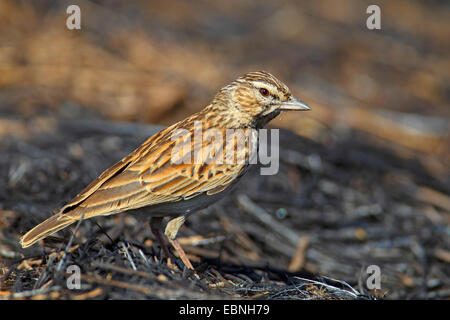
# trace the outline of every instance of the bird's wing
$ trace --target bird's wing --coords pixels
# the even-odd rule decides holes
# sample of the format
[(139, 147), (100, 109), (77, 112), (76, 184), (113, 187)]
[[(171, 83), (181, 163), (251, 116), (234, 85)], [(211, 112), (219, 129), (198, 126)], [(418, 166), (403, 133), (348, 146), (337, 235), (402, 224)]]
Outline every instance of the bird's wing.
[[(195, 163), (173, 163), (174, 149), (178, 144), (170, 138), (170, 127), (152, 137), (132, 153), (104, 172), (86, 188), (72, 201), (61, 209), (60, 213), (78, 220), (83, 213), (85, 218), (101, 215), (107, 215), (151, 205), (190, 199), (204, 193), (211, 195), (219, 192), (227, 188), (237, 178), (242, 174), (247, 165), (246, 163), (233, 163), (229, 164), (217, 163), (206, 156)], [(205, 149), (206, 144), (195, 146), (193, 140), (190, 145), (194, 151), (199, 148), (203, 151), (207, 150), (211, 151), (213, 143), (209, 142), (211, 149)], [(177, 149), (184, 154), (184, 149)]]
[(126, 169), (134, 162), (138, 160), (143, 153), (149, 150), (154, 142), (159, 140), (164, 136), (164, 132), (171, 128), (170, 127), (160, 131), (149, 138), (140, 146), (128, 155), (107, 169), (98, 177), (94, 180), (86, 187), (74, 198), (57, 212), (60, 215), (69, 212), (76, 208), (103, 186), (107, 182), (123, 173), (127, 172)]

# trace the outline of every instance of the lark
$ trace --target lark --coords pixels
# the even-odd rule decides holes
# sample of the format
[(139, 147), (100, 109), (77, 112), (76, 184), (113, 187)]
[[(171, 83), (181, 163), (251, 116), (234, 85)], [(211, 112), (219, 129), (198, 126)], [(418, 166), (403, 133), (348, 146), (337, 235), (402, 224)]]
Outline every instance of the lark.
[[(209, 105), (202, 110), (152, 136), (131, 153), (106, 170), (75, 197), (55, 214), (26, 233), (21, 239), (22, 248), (28, 247), (50, 235), (82, 219), (115, 214), (145, 207), (150, 219), (150, 229), (160, 244), (165, 256), (169, 259), (169, 251), (163, 237), (161, 226), (164, 217), (171, 217), (165, 228), (165, 235), (187, 268), (194, 269), (176, 238), (178, 231), (189, 215), (207, 207), (226, 195), (248, 170), (250, 163), (250, 152), (259, 129), (284, 111), (304, 111), (310, 109), (305, 103), (295, 98), (287, 86), (270, 73), (263, 71), (248, 73), (220, 89)], [(239, 130), (245, 133), (243, 147), (238, 147), (238, 139), (227, 139), (225, 134), (231, 130)], [(215, 139), (194, 139), (199, 124), (202, 132), (214, 132)], [(223, 156), (227, 149), (235, 152), (240, 161), (225, 161)], [(217, 139), (217, 132), (224, 138)]]

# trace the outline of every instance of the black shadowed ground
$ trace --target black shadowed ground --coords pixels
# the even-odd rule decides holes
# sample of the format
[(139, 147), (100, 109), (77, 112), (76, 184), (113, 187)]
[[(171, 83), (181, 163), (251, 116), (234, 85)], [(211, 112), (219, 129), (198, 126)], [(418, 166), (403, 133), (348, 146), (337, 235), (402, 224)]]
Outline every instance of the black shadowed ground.
[[(214, 5), (176, 1), (149, 5), (142, 1), (127, 5), (102, 1), (80, 1), (84, 24), (80, 32), (65, 30), (65, 3), (4, 1), (0, 5), (0, 204), (0, 298), (89, 299), (227, 299), (238, 298), (265, 299), (450, 298), (450, 190), (448, 118), (449, 114), (448, 36), (449, 6), (443, 2), (390, 1), (382, 6), (383, 30), (369, 32), (365, 27), (365, 1), (349, 1), (331, 9), (326, 1), (282, 3), (268, 0), (264, 7), (256, 3), (219, 1)], [(172, 270), (160, 258), (160, 250), (150, 231), (145, 211), (83, 221), (28, 249), (21, 249), (18, 241), (25, 232), (61, 207), (108, 167), (142, 143), (154, 131), (204, 107), (220, 87), (246, 71), (266, 69), (284, 80), (295, 94), (312, 106), (312, 112), (282, 116), (271, 125), (292, 130), (280, 130), (280, 167), (277, 175), (261, 176), (256, 166), (229, 196), (208, 209), (191, 216), (178, 235), (200, 278), (183, 269), (180, 259), (172, 257), (178, 269)], [(381, 273), (381, 290), (367, 289), (367, 266), (379, 266)], [(68, 269), (72, 264), (81, 267), (81, 290), (67, 289)], [(419, 21), (429, 21), (416, 29)]]

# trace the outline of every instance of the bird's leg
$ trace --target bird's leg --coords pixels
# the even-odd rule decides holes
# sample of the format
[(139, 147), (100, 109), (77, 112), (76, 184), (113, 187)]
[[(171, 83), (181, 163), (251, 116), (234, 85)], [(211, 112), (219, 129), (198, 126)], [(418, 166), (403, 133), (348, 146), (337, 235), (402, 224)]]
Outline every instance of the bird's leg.
[(161, 226), (163, 218), (164, 217), (151, 217), (149, 221), (150, 228), (156, 239), (159, 243), (162, 249), (164, 255), (168, 262), (168, 265), (171, 266), (172, 264), (170, 260), (170, 256), (168, 248), (166, 243), (162, 235), (161, 230)]
[(176, 239), (177, 234), (180, 228), (183, 224), (185, 221), (185, 216), (180, 216), (169, 221), (167, 225), (165, 230), (165, 234), (169, 240), (169, 241), (175, 249), (183, 262), (187, 267), (193, 270), (195, 270), (194, 269), (190, 261), (179, 243)]

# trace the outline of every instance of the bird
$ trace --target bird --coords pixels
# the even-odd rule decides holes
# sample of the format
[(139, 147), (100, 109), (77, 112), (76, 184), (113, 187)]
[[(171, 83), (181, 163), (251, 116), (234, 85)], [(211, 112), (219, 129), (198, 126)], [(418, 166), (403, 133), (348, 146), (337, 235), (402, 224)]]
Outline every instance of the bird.
[[(198, 112), (162, 130), (150, 137), (136, 149), (102, 173), (77, 195), (53, 215), (24, 234), (20, 241), (23, 248), (28, 247), (56, 232), (80, 220), (109, 215), (145, 208), (150, 217), (150, 228), (159, 243), (164, 254), (170, 262), (169, 250), (162, 234), (162, 222), (165, 217), (171, 217), (165, 228), (164, 234), (178, 254), (185, 266), (190, 269), (195, 270), (176, 238), (178, 231), (190, 214), (210, 206), (226, 195), (248, 170), (251, 165), (251, 152), (258, 142), (258, 129), (262, 128), (270, 121), (285, 111), (306, 111), (311, 109), (307, 104), (293, 96), (289, 88), (272, 74), (265, 71), (248, 72), (220, 89), (208, 106)], [(241, 132), (232, 139), (225, 136), (230, 132)], [(236, 152), (236, 157), (228, 157), (230, 150)], [(227, 161), (222, 161), (226, 153)]]

